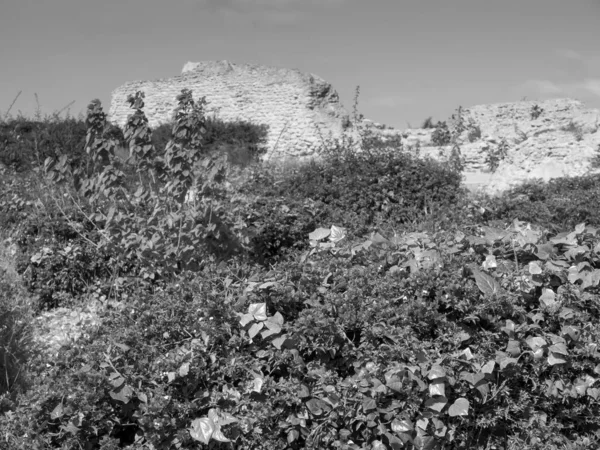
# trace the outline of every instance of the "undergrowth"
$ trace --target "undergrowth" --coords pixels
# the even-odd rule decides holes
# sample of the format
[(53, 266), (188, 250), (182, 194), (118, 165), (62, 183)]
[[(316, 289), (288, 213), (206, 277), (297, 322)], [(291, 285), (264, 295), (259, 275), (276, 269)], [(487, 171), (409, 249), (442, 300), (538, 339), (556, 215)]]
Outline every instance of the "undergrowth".
[[(83, 147), (67, 152), (46, 152), (44, 145), (31, 148), (23, 170), (1, 179), (0, 220), (23, 286), (4, 283), (0, 293), (0, 448), (31, 449), (335, 448), (340, 449), (564, 449), (599, 448), (600, 368), (599, 336), (600, 237), (598, 232), (597, 177), (584, 177), (523, 185), (497, 199), (470, 196), (461, 186), (460, 166), (416, 159), (378, 144), (359, 153), (334, 145), (324, 160), (284, 170), (248, 164), (246, 177), (233, 179), (234, 153), (218, 144), (237, 145), (256, 155), (237, 139), (208, 138), (204, 101), (183, 90), (169, 131), (161, 128), (159, 140), (147, 123), (142, 92), (129, 97), (132, 114), (120, 133), (108, 124), (99, 101), (89, 103)], [(31, 343), (31, 316), (41, 310), (92, 302), (102, 303), (102, 324), (64, 347), (51, 359)], [(460, 110), (452, 127), (459, 133), (461, 126)], [(117, 155), (125, 145), (125, 161)]]

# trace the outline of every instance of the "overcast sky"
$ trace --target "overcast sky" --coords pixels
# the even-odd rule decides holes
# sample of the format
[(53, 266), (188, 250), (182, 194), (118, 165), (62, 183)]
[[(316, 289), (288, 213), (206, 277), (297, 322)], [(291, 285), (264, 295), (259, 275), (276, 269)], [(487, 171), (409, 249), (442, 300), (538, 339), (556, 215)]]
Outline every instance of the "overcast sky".
[(347, 109), (351, 112), (355, 87), (360, 84), (359, 110), (369, 119), (401, 128), (419, 125), (427, 116), (445, 120), (456, 107), (480, 104), (557, 97), (575, 97), (591, 107), (600, 108), (600, 0), (92, 0), (0, 0), (0, 111), (4, 114), (19, 91), (23, 91), (11, 111), (31, 115), (37, 106), (33, 95), (37, 92), (43, 114), (50, 114), (75, 100), (70, 113), (84, 112), (89, 101), (98, 97), (108, 112), (112, 90), (128, 81), (163, 78), (178, 75), (186, 61), (220, 60), (295, 68), (318, 75), (334, 85)]

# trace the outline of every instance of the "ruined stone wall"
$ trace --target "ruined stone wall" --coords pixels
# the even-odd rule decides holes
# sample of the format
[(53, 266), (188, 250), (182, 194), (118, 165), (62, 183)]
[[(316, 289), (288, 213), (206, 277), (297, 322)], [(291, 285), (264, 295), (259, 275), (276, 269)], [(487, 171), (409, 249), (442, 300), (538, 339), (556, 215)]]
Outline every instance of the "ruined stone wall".
[(113, 123), (123, 127), (132, 111), (126, 101), (127, 96), (141, 89), (145, 94), (145, 111), (151, 127), (170, 121), (176, 105), (176, 97), (183, 88), (191, 89), (195, 100), (205, 95), (208, 102), (207, 110), (223, 121), (246, 121), (259, 125), (266, 124), (269, 128), (266, 145), (267, 157), (292, 157), (299, 158), (316, 156), (323, 143), (323, 138), (341, 138), (350, 116), (340, 103), (338, 95), (331, 85), (315, 75), (303, 73), (297, 70), (284, 69), (246, 64), (234, 64), (224, 60), (185, 64), (181, 75), (166, 79), (129, 82), (113, 91), (108, 119)]
[[(466, 130), (458, 139), (465, 168), (466, 184), (471, 178), (478, 189), (491, 194), (497, 194), (524, 182), (534, 179), (548, 180), (560, 177), (571, 177), (600, 172), (592, 163), (600, 147), (600, 110), (587, 108), (582, 102), (572, 99), (565, 98), (544, 100), (478, 105), (462, 110), (465, 122), (470, 121), (480, 129), (481, 137), (471, 141)], [(432, 129), (422, 130), (405, 130), (403, 143), (406, 149), (415, 148), (418, 143), (421, 155), (443, 160), (451, 153), (452, 144), (441, 148), (431, 144)], [(497, 150), (502, 143), (507, 146), (507, 157), (500, 161), (497, 171), (490, 173), (486, 159), (490, 151)], [(532, 110), (536, 105), (542, 112), (537, 116), (532, 116)]]

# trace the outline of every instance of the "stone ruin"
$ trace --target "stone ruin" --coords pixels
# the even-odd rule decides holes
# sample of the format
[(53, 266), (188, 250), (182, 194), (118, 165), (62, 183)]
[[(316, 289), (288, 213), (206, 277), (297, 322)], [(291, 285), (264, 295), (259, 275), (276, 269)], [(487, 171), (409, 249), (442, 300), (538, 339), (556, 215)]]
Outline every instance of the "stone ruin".
[[(582, 102), (569, 98), (479, 105), (462, 110), (462, 123), (471, 124), (457, 139), (465, 165), (465, 184), (473, 190), (479, 190), (492, 194), (498, 194), (516, 185), (532, 179), (540, 179), (547, 181), (553, 178), (579, 176), (591, 173), (600, 173), (600, 168), (594, 166), (593, 162), (600, 154), (600, 110), (586, 108)], [(403, 150), (414, 151), (418, 148), (420, 156), (429, 156), (435, 159), (446, 159), (451, 152), (452, 145), (440, 147), (432, 144), (433, 129), (412, 129), (403, 131)], [(502, 145), (507, 149), (505, 160), (501, 160), (495, 172), (490, 172), (485, 160), (490, 151), (495, 151)], [(474, 127), (478, 128), (480, 136), (475, 138), (470, 132)], [(538, 115), (531, 115), (535, 108), (542, 112)]]
[(209, 61), (196, 63), (189, 62), (184, 65), (181, 75), (170, 78), (151, 81), (136, 81), (127, 83), (113, 91), (108, 119), (113, 123), (123, 127), (132, 111), (126, 101), (128, 95), (140, 90), (145, 93), (145, 112), (151, 128), (170, 121), (177, 103), (176, 98), (183, 88), (190, 89), (195, 100), (205, 95), (208, 104), (207, 112), (226, 122), (241, 121), (268, 126), (265, 158), (275, 157), (308, 158), (316, 156), (327, 138), (340, 139), (349, 125), (349, 114), (340, 103), (338, 95), (331, 85), (317, 76), (294, 70), (247, 64), (236, 64), (226, 61)]
[[(302, 160), (319, 156), (320, 152), (330, 139), (350, 139), (359, 145), (361, 136), (367, 131), (384, 141), (397, 143), (401, 139), (401, 150), (446, 161), (454, 145), (439, 146), (432, 142), (433, 129), (395, 129), (364, 119), (357, 123), (353, 122), (332, 86), (318, 76), (294, 70), (247, 64), (236, 64), (226, 61), (186, 63), (181, 75), (166, 79), (129, 82), (113, 91), (109, 115), (111, 122), (123, 127), (132, 111), (126, 101), (127, 96), (140, 90), (145, 92), (145, 112), (152, 127), (170, 121), (176, 105), (176, 97), (183, 88), (192, 89), (195, 100), (204, 95), (208, 102), (208, 112), (225, 121), (243, 121), (268, 126), (265, 158)], [(539, 102), (526, 101), (473, 106), (462, 110), (460, 115), (463, 123), (470, 126), (456, 138), (464, 161), (465, 184), (473, 190), (480, 190), (493, 194), (501, 192), (519, 183), (534, 178), (548, 179), (564, 176), (575, 176), (598, 171), (591, 163), (600, 151), (600, 110), (586, 109), (581, 102), (571, 99), (554, 99)], [(506, 156), (492, 174), (486, 166), (486, 157), (490, 151), (496, 151), (500, 146), (507, 148)], [(542, 112), (537, 116), (531, 113), (535, 106)], [(470, 133), (476, 127), (479, 133)]]

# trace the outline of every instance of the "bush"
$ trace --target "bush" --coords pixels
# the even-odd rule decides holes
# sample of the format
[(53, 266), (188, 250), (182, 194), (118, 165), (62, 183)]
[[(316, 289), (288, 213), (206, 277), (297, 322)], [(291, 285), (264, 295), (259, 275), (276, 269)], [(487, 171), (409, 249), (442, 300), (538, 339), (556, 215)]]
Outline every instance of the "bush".
[(431, 140), (432, 144), (436, 146), (444, 146), (449, 145), (452, 139), (452, 135), (445, 121), (443, 122), (438, 122), (433, 133), (432, 132)]
[(431, 129), (436, 128), (436, 126), (433, 121), (431, 116), (430, 116), (423, 121), (420, 128), (425, 129)]
[(32, 338), (31, 315), (22, 289), (0, 278), (0, 415), (11, 407), (19, 394), (27, 389), (26, 368), (28, 363), (34, 354), (35, 350)]
[(534, 120), (538, 118), (544, 111), (544, 109), (539, 106), (540, 105), (534, 104), (531, 109), (530, 114), (531, 119)]
[(348, 152), (340, 157), (329, 157), (322, 163), (308, 164), (300, 168), (297, 174), (288, 176), (277, 185), (272, 187), (263, 186), (264, 192), (300, 199), (308, 198), (323, 204), (329, 225), (334, 224), (352, 229), (358, 236), (385, 224), (389, 226), (400, 226), (414, 222), (424, 217), (438, 206), (454, 202), (460, 194), (461, 175), (432, 160), (416, 159), (405, 153), (390, 151), (381, 151), (370, 153), (358, 153)]
[(596, 226), (600, 226), (600, 209), (596, 201), (598, 193), (600, 193), (600, 176), (596, 174), (577, 177), (555, 178), (544, 184), (541, 180), (527, 182), (510, 190), (497, 199), (490, 201), (489, 206), (492, 219), (511, 221), (516, 218), (525, 221), (545, 226), (554, 231), (567, 228), (572, 228), (576, 225), (583, 222)]
[[(557, 263), (567, 251), (562, 243), (548, 241), (534, 228), (529, 236), (536, 245), (509, 240), (490, 229), (472, 236), (454, 232), (412, 233), (392, 242), (382, 237), (351, 259), (322, 252), (311, 255), (304, 261), (286, 261), (267, 270), (234, 260), (227, 265), (207, 266), (199, 276), (187, 276), (151, 295), (135, 295), (105, 313), (103, 328), (88, 339), (64, 348), (52, 364), (36, 368), (36, 384), (0, 421), (6, 440), (16, 448), (75, 448), (85, 443), (97, 449), (161, 444), (195, 449), (199, 442), (222, 441), (243, 449), (294, 448), (417, 448), (427, 441), (429, 447), (559, 449), (562, 441), (593, 449), (598, 443), (599, 390), (593, 387), (600, 357), (594, 344), (600, 336), (598, 299), (586, 287), (560, 280), (569, 270), (542, 268), (533, 255), (542, 244)], [(588, 245), (584, 258), (591, 258), (598, 231), (577, 226), (574, 245)], [(519, 236), (519, 224), (506, 232)], [(424, 248), (431, 259), (421, 258)]]
[[(227, 122), (214, 118), (206, 118), (204, 126), (205, 130), (202, 137), (202, 145), (205, 152), (210, 153), (226, 152), (231, 163), (244, 167), (257, 160), (265, 151), (264, 147), (267, 133), (267, 126), (240, 121), (234, 122)], [(157, 151), (162, 154), (168, 142), (172, 137), (172, 123), (164, 123), (152, 130), (152, 142)]]
[[(50, 214), (32, 212), (28, 218), (20, 223), (20, 229), (12, 236), (20, 250), (16, 259), (16, 268), (29, 292), (37, 297), (38, 301), (37, 307), (41, 309), (54, 308), (60, 306), (68, 306), (65, 300), (81, 296), (88, 291), (88, 287), (98, 280), (108, 280), (119, 268), (114, 259), (97, 248), (93, 243), (99, 239), (91, 224), (80, 214), (71, 213), (66, 217)], [(81, 228), (79, 233), (75, 231), (74, 226)]]
[(32, 121), (22, 118), (14, 119), (0, 124), (0, 162), (19, 171), (24, 171), (40, 164), (48, 157), (58, 157), (65, 154), (75, 159), (81, 158), (84, 153), (85, 147), (86, 126), (84, 122), (73, 118), (62, 119), (55, 118), (47, 118), (43, 121)]

